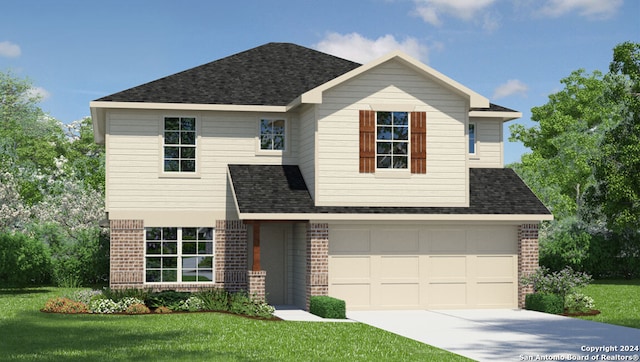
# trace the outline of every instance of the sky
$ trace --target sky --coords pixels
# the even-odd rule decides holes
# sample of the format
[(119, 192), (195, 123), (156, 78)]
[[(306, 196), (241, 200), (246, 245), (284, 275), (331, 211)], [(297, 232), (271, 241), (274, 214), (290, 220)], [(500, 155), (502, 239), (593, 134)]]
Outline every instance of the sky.
[(475, 91), (487, 97), (494, 103), (521, 111), (523, 116), (520, 120), (508, 122), (505, 128), (505, 163), (517, 162), (526, 150), (521, 144), (509, 142), (509, 125), (518, 122), (530, 127), (531, 108), (547, 104), (548, 96), (564, 88), (559, 81), (578, 69), (607, 71), (614, 46), (625, 41), (640, 42), (640, 0), (293, 0), (289, 1), (123, 0), (3, 0), (0, 9), (0, 70), (31, 81), (35, 92), (42, 97), (40, 108), (65, 124), (89, 116), (89, 102), (95, 99), (270, 42), (290, 42), (363, 63), (395, 50), (401, 50)]

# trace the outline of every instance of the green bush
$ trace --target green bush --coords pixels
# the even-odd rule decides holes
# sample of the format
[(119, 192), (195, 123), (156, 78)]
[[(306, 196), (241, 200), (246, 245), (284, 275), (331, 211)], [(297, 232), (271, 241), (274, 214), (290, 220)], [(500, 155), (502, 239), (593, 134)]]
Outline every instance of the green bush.
[(564, 302), (562, 297), (556, 294), (546, 293), (534, 293), (526, 295), (525, 300), (525, 309), (530, 310), (554, 314), (562, 314), (564, 310)]
[(552, 273), (545, 267), (540, 267), (532, 274), (524, 276), (521, 280), (522, 284), (527, 285), (532, 285), (536, 293), (544, 293), (555, 294), (560, 297), (562, 302), (564, 302), (565, 296), (573, 292), (578, 288), (588, 285), (592, 280), (591, 276), (585, 273), (574, 271), (571, 267), (567, 267), (561, 270)]
[(148, 297), (152, 294), (149, 290), (145, 289), (130, 288), (120, 289), (115, 289), (105, 288), (102, 293), (106, 299), (111, 299), (115, 301), (119, 301), (125, 298), (135, 298), (141, 300), (146, 301)]
[(19, 233), (0, 233), (0, 284), (9, 287), (22, 287), (42, 285), (50, 282), (51, 278), (51, 259), (47, 249), (41, 242), (35, 239)]
[(188, 292), (179, 292), (171, 290), (164, 291), (150, 294), (145, 298), (145, 303), (148, 307), (152, 308), (156, 308), (161, 306), (165, 306), (173, 310), (178, 310), (181, 302), (185, 302), (192, 294)]
[(581, 293), (571, 293), (565, 297), (565, 307), (568, 313), (585, 313), (590, 311), (595, 308), (594, 300), (590, 297)]
[(309, 311), (313, 314), (319, 316), (323, 318), (342, 319), (346, 319), (346, 306), (345, 301), (331, 297), (327, 296), (315, 296), (310, 298), (310, 307)]
[(251, 297), (245, 292), (237, 292), (230, 295), (229, 304), (229, 311), (235, 314), (263, 318), (268, 319), (273, 317), (274, 308), (263, 301)]
[(225, 290), (221, 288), (214, 288), (210, 289), (202, 290), (194, 294), (196, 296), (202, 300), (204, 305), (204, 310), (215, 311), (229, 311), (230, 307), (229, 306), (230, 293)]

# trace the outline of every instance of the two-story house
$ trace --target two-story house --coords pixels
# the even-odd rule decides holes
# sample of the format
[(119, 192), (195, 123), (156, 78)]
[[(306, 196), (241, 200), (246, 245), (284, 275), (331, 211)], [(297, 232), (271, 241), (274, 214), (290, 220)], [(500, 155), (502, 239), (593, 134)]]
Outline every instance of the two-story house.
[(490, 103), (487, 98), (399, 51), (363, 65), (293, 44), (271, 43), (95, 100), (90, 104), (96, 142), (106, 145), (106, 205), (111, 231), (111, 287), (191, 290), (208, 286), (247, 291), (265, 297), (269, 303), (307, 307), (310, 295), (329, 295), (346, 300), (348, 309), (421, 308), (510, 308), (522, 306), (527, 289), (519, 285), (519, 275), (538, 267), (538, 222), (552, 219), (551, 214), (512, 170), (503, 168), (503, 123), (521, 116), (519, 112)]

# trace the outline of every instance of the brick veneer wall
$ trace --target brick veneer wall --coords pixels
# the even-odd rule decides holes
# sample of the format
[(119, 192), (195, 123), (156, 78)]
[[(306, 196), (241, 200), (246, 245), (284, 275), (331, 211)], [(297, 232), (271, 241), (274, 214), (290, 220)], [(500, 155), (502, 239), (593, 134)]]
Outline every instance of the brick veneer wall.
[(216, 252), (215, 256), (216, 284), (223, 286), (227, 290), (233, 292), (247, 289), (247, 272), (248, 268), (247, 239), (247, 226), (240, 220), (216, 220)]
[(143, 220), (110, 220), (110, 287), (114, 289), (133, 288), (142, 288), (144, 280), (144, 224)]
[[(523, 224), (518, 226), (518, 271), (519, 277), (530, 274), (536, 270), (539, 266), (538, 224)], [(518, 308), (524, 308), (526, 295), (533, 293), (533, 287), (529, 285), (527, 286), (521, 285), (518, 280)]]
[(308, 223), (306, 234), (306, 308), (309, 309), (309, 301), (311, 296), (328, 295), (328, 261), (329, 239), (329, 226), (325, 223)]

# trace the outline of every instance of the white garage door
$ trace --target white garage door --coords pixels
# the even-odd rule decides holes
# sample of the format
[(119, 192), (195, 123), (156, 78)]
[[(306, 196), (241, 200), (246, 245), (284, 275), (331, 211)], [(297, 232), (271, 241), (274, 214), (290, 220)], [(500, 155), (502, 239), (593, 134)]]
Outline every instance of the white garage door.
[(378, 225), (351, 225), (331, 224), (329, 236), (329, 295), (346, 301), (348, 309), (413, 309), (417, 308), (440, 309), (463, 308), (517, 308), (517, 226), (493, 226), (438, 227)]

